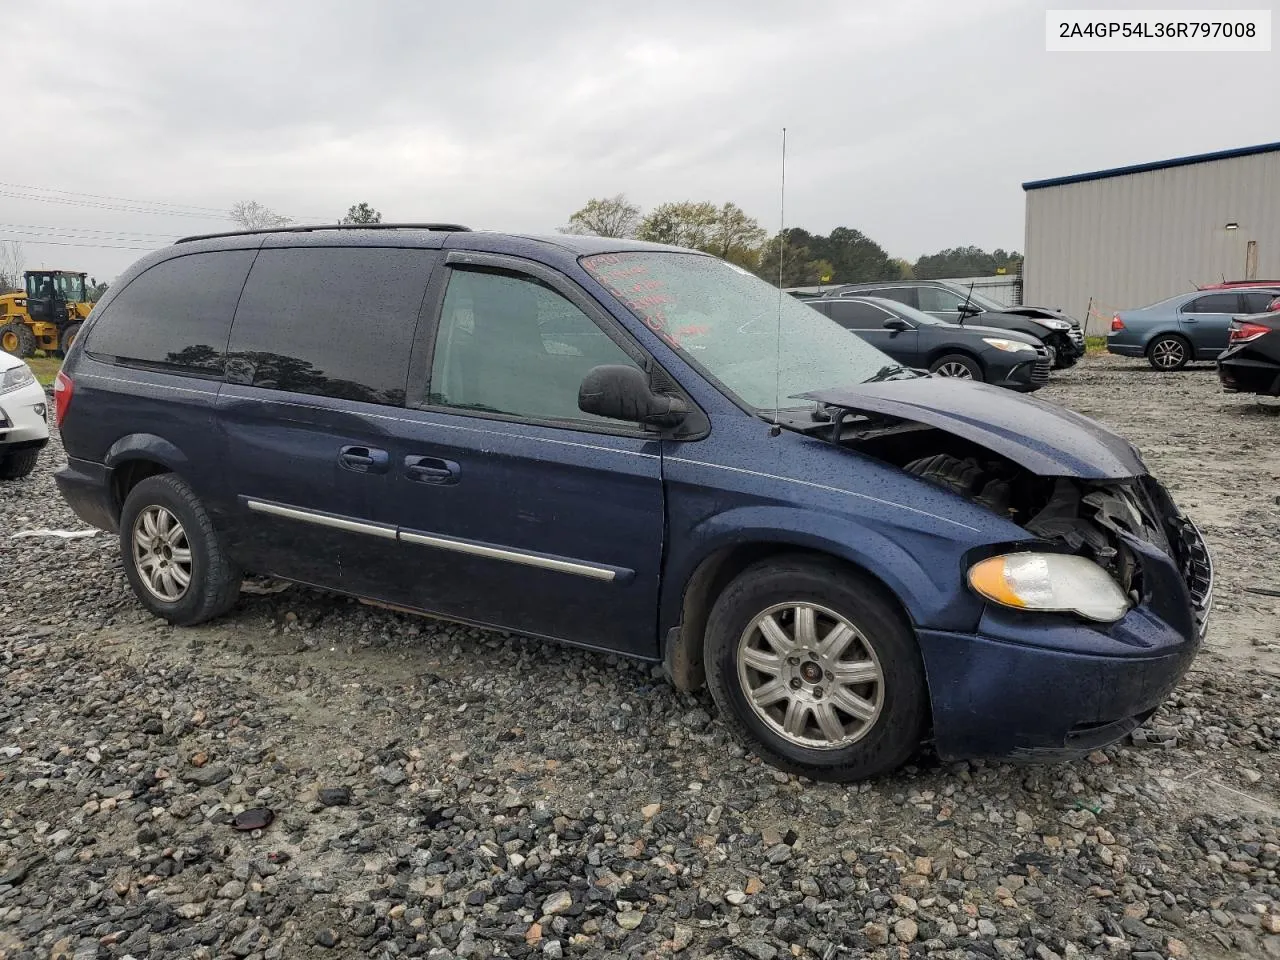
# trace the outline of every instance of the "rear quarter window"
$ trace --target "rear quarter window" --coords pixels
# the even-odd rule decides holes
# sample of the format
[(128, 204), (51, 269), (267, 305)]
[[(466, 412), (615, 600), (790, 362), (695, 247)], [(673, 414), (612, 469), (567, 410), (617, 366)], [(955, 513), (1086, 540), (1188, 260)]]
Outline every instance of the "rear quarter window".
[(420, 249), (331, 247), (298, 247), (260, 251), (235, 314), (228, 358), (228, 381), (264, 388), (390, 405), (403, 405), (411, 345), (435, 253)]
[(163, 261), (133, 279), (107, 306), (104, 315), (95, 321), (86, 339), (86, 349), (94, 358), (158, 367), (215, 378), (223, 376), (226, 345), (234, 310), (254, 256), (252, 249), (195, 253)]

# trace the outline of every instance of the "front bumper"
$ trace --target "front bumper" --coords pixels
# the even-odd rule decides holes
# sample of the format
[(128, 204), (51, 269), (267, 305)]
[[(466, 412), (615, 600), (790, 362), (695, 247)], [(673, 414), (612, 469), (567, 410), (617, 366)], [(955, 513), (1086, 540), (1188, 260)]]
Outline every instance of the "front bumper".
[(936, 749), (943, 758), (998, 757), (1017, 759), (1071, 759), (1116, 741), (1143, 723), (1175, 687), (1201, 649), (1213, 596), (1213, 564), (1199, 531), (1183, 515), (1169, 512), (1170, 555), (1137, 540), (1126, 540), (1140, 560), (1143, 582), (1141, 603), (1113, 625), (1096, 625), (1057, 615), (1026, 613), (988, 605), (974, 634), (921, 630), (918, 634), (932, 700)]
[[(1020, 392), (1033, 392), (1048, 382), (1051, 368), (1048, 351), (1043, 346), (1038, 348), (1035, 356), (1025, 353), (998, 354), (987, 358), (987, 374), (990, 384)], [(1006, 358), (1012, 362), (1002, 363)]]
[(33, 383), (0, 395), (0, 448), (43, 446), (49, 438), (48, 418), (50, 403), (42, 387)]

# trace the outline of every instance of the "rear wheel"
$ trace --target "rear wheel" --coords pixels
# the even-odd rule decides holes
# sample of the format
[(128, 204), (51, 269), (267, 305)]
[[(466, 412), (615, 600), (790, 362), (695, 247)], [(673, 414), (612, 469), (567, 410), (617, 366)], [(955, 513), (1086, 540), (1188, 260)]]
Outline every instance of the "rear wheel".
[(37, 347), (37, 341), (32, 331), (24, 323), (12, 322), (0, 327), (0, 349), (19, 358), (26, 358), (33, 355)]
[(919, 744), (928, 716), (924, 670), (913, 632), (878, 586), (833, 561), (785, 556), (754, 565), (733, 580), (716, 601), (708, 621), (705, 660), (709, 687), (731, 732), (770, 765), (818, 780), (852, 781), (891, 771), (906, 761)]
[(1173, 334), (1165, 334), (1156, 338), (1148, 347), (1147, 356), (1152, 367), (1161, 371), (1174, 371), (1184, 368), (1190, 359), (1191, 351), (1189, 342), (1183, 337)]
[(16, 480), (28, 476), (33, 470), (38, 460), (39, 448), (27, 448), (4, 453), (0, 452), (0, 480)]
[(83, 324), (81, 323), (73, 323), (62, 330), (59, 338), (58, 349), (64, 356), (71, 348), (76, 339), (80, 334)]
[(939, 376), (973, 380), (981, 382), (984, 378), (982, 369), (976, 360), (968, 356), (960, 354), (945, 355), (935, 361), (930, 368), (931, 372)]
[(127, 496), (120, 518), (120, 540), (126, 575), (140, 602), (154, 614), (177, 625), (192, 625), (214, 618), (232, 608), (238, 596), (241, 574), (227, 555), (206, 511), (190, 487), (174, 474), (164, 474), (141, 480)]

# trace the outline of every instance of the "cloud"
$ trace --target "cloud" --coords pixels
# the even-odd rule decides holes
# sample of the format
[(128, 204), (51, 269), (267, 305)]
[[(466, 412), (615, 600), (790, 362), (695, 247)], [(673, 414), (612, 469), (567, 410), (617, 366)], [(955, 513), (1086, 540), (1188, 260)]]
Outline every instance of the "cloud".
[[(589, 197), (624, 192), (647, 207), (673, 198), (737, 202), (771, 229), (777, 227), (780, 130), (789, 128), (788, 222), (822, 232), (841, 224), (857, 227), (903, 257), (966, 243), (1022, 247), (1022, 180), (1273, 139), (1261, 117), (1280, 115), (1280, 75), (1269, 56), (1046, 54), (1043, 10), (1015, 0), (779, 3), (653, 2), (419, 4), (301, 0), (182, 5), (146, 0), (20, 0), (8, 16), (6, 102), (18, 104), (23, 150), (6, 155), (6, 179), (58, 188), (224, 208), (251, 197), (297, 217), (337, 220), (351, 203), (366, 199), (391, 219), (452, 219), (498, 229), (552, 231)], [(217, 229), (221, 224), (14, 200), (8, 221), (152, 232)], [(101, 273), (119, 271), (135, 254), (87, 248), (50, 251), (77, 257)]]

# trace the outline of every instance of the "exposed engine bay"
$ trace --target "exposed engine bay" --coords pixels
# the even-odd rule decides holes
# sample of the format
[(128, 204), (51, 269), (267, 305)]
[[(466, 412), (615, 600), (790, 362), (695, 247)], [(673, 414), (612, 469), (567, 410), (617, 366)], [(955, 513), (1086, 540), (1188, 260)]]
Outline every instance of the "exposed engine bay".
[(1170, 553), (1169, 536), (1150, 497), (1145, 477), (1120, 480), (1087, 480), (1078, 478), (1039, 476), (1016, 463), (973, 442), (933, 428), (899, 421), (897, 425), (846, 432), (840, 442), (969, 499), (1044, 539), (1062, 543), (1073, 553), (1091, 559), (1108, 571), (1127, 594), (1135, 588), (1140, 569), (1132, 550), (1124, 543), (1126, 534)]

